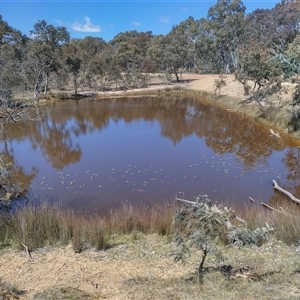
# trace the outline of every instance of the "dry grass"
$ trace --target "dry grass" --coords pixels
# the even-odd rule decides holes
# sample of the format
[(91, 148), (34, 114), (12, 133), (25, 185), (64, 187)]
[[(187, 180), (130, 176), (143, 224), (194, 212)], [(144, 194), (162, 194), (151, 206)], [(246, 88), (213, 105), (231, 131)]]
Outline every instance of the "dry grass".
[[(244, 299), (248, 300), (253, 299), (257, 299), (259, 294), (259, 299), (298, 299), (296, 295), (300, 292), (298, 282), (300, 278), (300, 258), (294, 249), (275, 239), (271, 238), (269, 242), (260, 247), (254, 245), (242, 248), (232, 246), (223, 248), (224, 261), (219, 262), (212, 256), (208, 256), (207, 267), (204, 272), (204, 281), (202, 285), (198, 284), (197, 278), (195, 270), (198, 265), (201, 258), (201, 253), (197, 252), (193, 252), (187, 264), (182, 267), (186, 270), (181, 273), (175, 272), (173, 276), (166, 276), (162, 278), (152, 269), (146, 266), (143, 275), (139, 274), (123, 280), (121, 289), (125, 299)], [(161, 251), (155, 248), (157, 256), (151, 258), (159, 264), (159, 256), (162, 256)], [(151, 253), (151, 248), (142, 242), (143, 248)], [(178, 263), (178, 267), (183, 266)]]
[[(222, 246), (223, 261), (218, 261), (214, 255), (208, 255), (202, 285), (198, 285), (195, 271), (201, 259), (201, 252), (193, 251), (186, 265), (175, 264), (171, 256), (176, 247), (169, 238), (173, 231), (172, 221), (176, 207), (168, 205), (149, 207), (124, 202), (118, 209), (111, 211), (107, 216), (82, 216), (47, 205), (25, 207), (10, 217), (2, 215), (0, 219), (0, 244), (3, 248), (8, 245), (23, 248), (22, 244), (26, 245), (30, 250), (39, 249), (33, 253), (34, 269), (28, 264), (22, 263), (22, 268), (30, 268), (32, 273), (38, 264), (47, 263), (41, 248), (48, 245), (60, 246), (69, 244), (75, 253), (85, 252), (76, 257), (76, 269), (84, 272), (93, 266), (90, 275), (84, 273), (89, 282), (97, 282), (98, 273), (94, 271), (99, 269), (116, 282), (106, 283), (112, 285), (107, 299), (115, 299), (122, 294), (123, 299), (256, 299), (258, 294), (261, 299), (296, 299), (300, 289), (298, 283), (300, 279), (300, 255), (295, 251), (299, 238), (300, 227), (298, 207), (291, 205), (284, 208), (284, 214), (257, 207), (249, 207), (239, 214), (246, 220), (250, 229), (263, 226), (267, 223), (276, 229), (267, 242), (259, 247), (255, 245), (239, 248), (233, 245)], [(65, 282), (58, 285), (49, 286), (33, 294), (31, 299), (103, 299), (99, 293), (106, 293), (103, 287), (89, 289), (84, 285), (69, 285)], [(0, 280), (0, 299), (22, 299), (23, 293), (27, 298), (22, 282), (15, 286)], [(95, 260), (95, 250), (106, 260)], [(56, 247), (48, 247), (49, 251), (55, 251)], [(90, 260), (90, 267), (85, 267)], [(57, 263), (60, 268), (63, 263)]]
[(81, 252), (84, 248), (92, 246), (97, 250), (108, 248), (109, 238), (112, 234), (125, 234), (134, 232), (149, 233), (157, 233), (161, 235), (167, 235), (171, 233), (172, 223), (172, 218), (174, 214), (174, 207), (166, 205), (159, 207), (150, 208), (142, 205), (135, 205), (125, 202), (118, 208), (105, 217), (93, 216), (86, 217), (79, 215), (75, 215), (71, 210), (62, 210), (58, 207), (50, 207), (47, 203), (37, 207), (32, 205), (25, 207), (21, 209), (11, 216), (2, 214), (0, 221), (0, 246), (7, 246), (5, 245), (17, 246), (21, 249), (26, 246), (31, 250), (43, 247), (49, 245), (65, 245), (72, 241), (73, 250), (77, 253)]
[(166, 204), (161, 206), (155, 206), (152, 208), (142, 205), (134, 205), (128, 202), (124, 202), (119, 209), (110, 212), (109, 216), (104, 219), (106, 229), (111, 233), (115, 233), (124, 234), (135, 232), (150, 233), (157, 233), (161, 235), (167, 235), (171, 233), (172, 227), (172, 221), (175, 211), (175, 207), (171, 205)]
[[(62, 210), (58, 207), (51, 207), (45, 204), (38, 206), (29, 206), (21, 209), (11, 216), (2, 215), (0, 221), (0, 247), (11, 246), (15, 246), (22, 249), (26, 246), (31, 250), (50, 245), (65, 245), (71, 242), (74, 250), (77, 254), (88, 247), (94, 247), (96, 250), (105, 249), (109, 246), (111, 236), (135, 233), (151, 234), (154, 233), (168, 236), (172, 234), (173, 230), (173, 217), (175, 213), (175, 207), (167, 204), (159, 206), (155, 206), (151, 208), (143, 205), (135, 205), (128, 202), (123, 202), (120, 207), (105, 216), (85, 216), (77, 215), (69, 210)], [(265, 226), (267, 222), (270, 226), (276, 228), (273, 234), (276, 239), (280, 240), (289, 245), (296, 245), (300, 239), (299, 207), (294, 205), (290, 205), (285, 207), (282, 213), (275, 212), (261, 207), (249, 207), (237, 214), (242, 216), (247, 221), (249, 229)]]
[(52, 299), (61, 300), (68, 300), (87, 299), (94, 299), (94, 297), (93, 297), (87, 293), (81, 290), (76, 288), (66, 287), (53, 287), (35, 294), (33, 297), (34, 300), (54, 300)]
[[(67, 274), (63, 273), (62, 278), (54, 283), (44, 284), (42, 288), (35, 292), (31, 298), (26, 298), (29, 294), (26, 292), (25, 299), (195, 299), (257, 299), (259, 294), (259, 299), (298, 299), (300, 274), (300, 257), (295, 250), (295, 246), (291, 247), (280, 241), (275, 235), (270, 237), (269, 241), (260, 247), (253, 245), (241, 248), (231, 245), (223, 248), (223, 261), (217, 261), (213, 255), (208, 255), (207, 259), (203, 285), (198, 285), (195, 271), (202, 254), (195, 250), (185, 265), (174, 263), (171, 255), (176, 246), (164, 236), (149, 233), (154, 232), (154, 228), (150, 226), (148, 230), (141, 226), (139, 217), (133, 211), (146, 217), (147, 225), (151, 224), (151, 213), (154, 209), (157, 214), (153, 221), (164, 216), (165, 208), (169, 212), (170, 207), (149, 209), (124, 203), (119, 209), (113, 212), (115, 219), (108, 224), (106, 219), (100, 218), (83, 218), (72, 215), (82, 227), (80, 234), (83, 243), (96, 233), (95, 229), (100, 227), (110, 233), (110, 247), (103, 251), (96, 252), (92, 249), (86, 249), (83, 253), (74, 255), (74, 267), (71, 263), (71, 254), (66, 246), (64, 251), (53, 246), (33, 252), (35, 263), (26, 263), (26, 254), (21, 256), (14, 252), (7, 256), (6, 260), (14, 260), (20, 256), (20, 264), (9, 271), (11, 281), (15, 273), (24, 270), (20, 275), (26, 278), (29, 271), (32, 279), (40, 276), (43, 269), (45, 278), (50, 269), (49, 279), (53, 273), (69, 271), (75, 273), (64, 279)], [(253, 211), (249, 211), (247, 222), (252, 227), (274, 219), (272, 214), (267, 211)], [(12, 292), (22, 290), (26, 284), (18, 277), (17, 289), (11, 285), (6, 284)], [(119, 223), (115, 220), (123, 216), (129, 210), (131, 216)], [(61, 257), (62, 261), (57, 264), (58, 271), (53, 270), (55, 261)], [(122, 233), (122, 230), (128, 232), (127, 224), (134, 230), (129, 234)], [(147, 233), (136, 232), (137, 228), (143, 228)], [(119, 230), (114, 230), (111, 224), (117, 226)], [(39, 285), (36, 281), (32, 286)], [(86, 229), (89, 224), (90, 231)], [(285, 224), (290, 227), (290, 222)], [(85, 236), (89, 232), (90, 237)]]
[(5, 281), (0, 277), (0, 299), (6, 300), (13, 299), (19, 299), (20, 296), (24, 294), (24, 292), (20, 290), (15, 286)]
[(275, 238), (283, 242), (288, 245), (296, 245), (300, 240), (300, 209), (298, 205), (292, 204), (287, 204), (283, 207), (275, 207), (277, 210), (282, 211), (281, 213), (263, 208), (263, 207), (258, 208), (256, 207), (249, 207), (241, 213), (246, 220), (250, 229), (255, 229), (255, 228), (264, 226), (267, 223), (275, 229), (273, 234)]

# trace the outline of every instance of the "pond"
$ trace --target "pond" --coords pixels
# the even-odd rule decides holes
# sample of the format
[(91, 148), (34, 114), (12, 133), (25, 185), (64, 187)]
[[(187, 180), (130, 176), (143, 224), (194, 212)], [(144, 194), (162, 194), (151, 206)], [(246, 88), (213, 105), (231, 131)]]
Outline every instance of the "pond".
[(273, 179), (296, 196), (300, 197), (300, 152), (296, 141), (286, 137), (278, 138), (270, 134), (269, 128), (258, 124), (242, 115), (213, 105), (208, 102), (185, 98), (175, 98), (145, 97), (137, 98), (85, 99), (77, 101), (65, 101), (53, 106), (48, 117), (40, 122), (26, 121), (7, 127), (8, 137), (2, 144), (4, 150), (11, 155), (16, 172), (18, 182), (31, 187), (37, 198), (82, 212), (101, 213), (119, 205), (123, 201), (142, 203), (149, 206), (172, 201), (177, 197), (191, 200), (199, 194), (206, 194), (216, 203), (225, 203), (230, 206), (243, 206), (250, 198), (273, 205), (277, 201), (287, 201), (272, 189)]

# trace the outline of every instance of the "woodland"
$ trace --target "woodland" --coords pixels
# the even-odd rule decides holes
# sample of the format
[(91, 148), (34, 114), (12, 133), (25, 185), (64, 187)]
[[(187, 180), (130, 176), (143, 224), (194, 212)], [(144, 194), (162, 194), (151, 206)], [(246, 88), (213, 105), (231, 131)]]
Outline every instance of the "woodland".
[[(41, 95), (55, 90), (62, 91), (71, 86), (76, 96), (80, 87), (85, 86), (94, 91), (104, 91), (112, 89), (125, 90), (131, 88), (145, 87), (151, 84), (150, 74), (156, 73), (167, 82), (173, 76), (180, 82), (182, 72), (198, 73), (233, 74), (244, 86), (245, 94), (259, 103), (269, 96), (281, 90), (283, 81), (289, 80), (296, 84), (293, 96), (291, 117), (298, 119), (300, 115), (297, 109), (300, 99), (300, 85), (297, 77), (300, 71), (300, 2), (292, 0), (284, 0), (271, 9), (257, 9), (249, 14), (245, 14), (246, 8), (241, 0), (219, 0), (207, 11), (207, 17), (196, 20), (190, 17), (177, 25), (166, 35), (153, 35), (151, 31), (145, 32), (130, 31), (117, 34), (111, 41), (106, 42), (102, 38), (88, 36), (83, 39), (71, 39), (66, 27), (52, 25), (43, 20), (38, 21), (28, 35), (23, 34), (20, 30), (13, 28), (0, 16), (0, 117), (2, 121), (15, 121), (22, 116), (19, 111), (14, 115), (12, 109), (17, 105), (19, 97), (35, 100)], [(298, 129), (299, 125), (296, 121), (294, 130)], [(249, 84), (250, 81), (254, 83), (253, 89)]]

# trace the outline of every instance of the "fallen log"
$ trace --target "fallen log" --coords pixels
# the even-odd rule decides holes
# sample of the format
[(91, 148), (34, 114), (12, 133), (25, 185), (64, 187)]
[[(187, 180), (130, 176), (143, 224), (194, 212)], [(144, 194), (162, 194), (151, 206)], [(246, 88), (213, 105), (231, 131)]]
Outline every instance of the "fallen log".
[(275, 180), (273, 180), (273, 185), (274, 189), (275, 189), (281, 192), (291, 199), (294, 202), (298, 204), (300, 204), (300, 199), (297, 198), (292, 195), (291, 193), (284, 189), (279, 186)]

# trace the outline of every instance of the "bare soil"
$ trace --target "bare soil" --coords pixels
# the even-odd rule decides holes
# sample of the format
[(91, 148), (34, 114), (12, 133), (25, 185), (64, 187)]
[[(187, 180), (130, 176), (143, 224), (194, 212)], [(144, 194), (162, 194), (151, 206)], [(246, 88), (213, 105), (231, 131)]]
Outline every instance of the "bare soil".
[(194, 253), (186, 264), (175, 263), (171, 254), (174, 250), (174, 246), (167, 238), (153, 235), (136, 234), (117, 238), (110, 248), (104, 251), (96, 251), (90, 247), (81, 253), (74, 253), (71, 245), (64, 247), (46, 247), (32, 252), (33, 263), (25, 250), (3, 249), (0, 253), (0, 273), (3, 280), (15, 285), (20, 294), (14, 297), (3, 297), (0, 286), (0, 299), (170, 299), (257, 299), (257, 294), (262, 299), (295, 299), (300, 291), (299, 286), (300, 275), (299, 266), (300, 259), (294, 248), (289, 247), (279, 242), (270, 242), (259, 248), (255, 246), (240, 249), (234, 246), (224, 249), (225, 259), (223, 263), (216, 260), (214, 256), (209, 255), (206, 263), (207, 269), (204, 275), (204, 285), (199, 285), (196, 280), (195, 270), (199, 264), (201, 253)]
[[(219, 78), (219, 75), (213, 74), (204, 74), (206, 75), (198, 74), (188, 74), (186, 73), (182, 75), (181, 82), (177, 82), (173, 79), (172, 83), (168, 84), (164, 83), (158, 78), (156, 74), (153, 74), (151, 79), (152, 83), (149, 87), (145, 88), (127, 90), (127, 92), (137, 92), (147, 90), (149, 91), (154, 90), (176, 87), (178, 86), (180, 87), (197, 91), (204, 91), (210, 93), (214, 93), (216, 88), (214, 84), (215, 80)], [(235, 80), (235, 75), (226, 75), (225, 78), (226, 82), (226, 86), (222, 87), (221, 93), (224, 97), (225, 95), (239, 99), (243, 99), (243, 85)], [(100, 92), (99, 94), (101, 95), (126, 94), (126, 92), (114, 91), (110, 91), (108, 92)], [(85, 91), (86, 94), (91, 91)]]
[[(25, 294), (19, 299), (30, 299), (39, 292), (44, 291), (53, 287), (70, 287), (79, 289), (84, 291), (91, 295), (91, 299), (133, 299), (124, 293), (124, 285), (127, 280), (146, 277), (154, 277), (163, 280), (173, 277), (178, 277), (185, 272), (183, 266), (179, 264), (174, 264), (170, 255), (169, 243), (162, 239), (159, 240), (154, 237), (150, 237), (145, 244), (137, 241), (130, 243), (120, 243), (105, 251), (96, 251), (93, 249), (89, 249), (79, 254), (74, 252), (71, 245), (64, 247), (48, 247), (32, 252), (33, 263), (25, 251), (15, 250), (9, 249), (1, 250), (0, 255), (0, 274), (5, 281), (15, 284)], [(159, 248), (159, 258), (156, 252), (156, 248)], [(160, 250), (166, 248), (166, 252)]]

